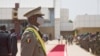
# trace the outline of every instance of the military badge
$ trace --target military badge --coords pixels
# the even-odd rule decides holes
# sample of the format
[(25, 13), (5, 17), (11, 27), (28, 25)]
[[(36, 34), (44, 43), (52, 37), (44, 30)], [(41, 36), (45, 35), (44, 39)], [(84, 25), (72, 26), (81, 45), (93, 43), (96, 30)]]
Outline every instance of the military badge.
[(29, 38), (27, 38), (26, 42), (29, 43), (31, 42), (31, 39)]

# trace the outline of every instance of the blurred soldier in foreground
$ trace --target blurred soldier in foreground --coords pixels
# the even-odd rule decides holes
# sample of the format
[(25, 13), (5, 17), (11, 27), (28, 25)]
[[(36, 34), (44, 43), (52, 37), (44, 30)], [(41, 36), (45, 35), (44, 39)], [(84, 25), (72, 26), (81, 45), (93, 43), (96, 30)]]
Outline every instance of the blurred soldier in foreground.
[(10, 34), (6, 32), (6, 27), (5, 26), (1, 26), (0, 29), (0, 56), (11, 56), (11, 45), (10, 38)]
[(40, 32), (39, 27), (42, 23), (43, 25), (43, 16), (42, 18), (43, 14), (41, 12), (41, 7), (39, 7), (29, 12), (24, 15), (25, 16), (28, 18), (28, 22), (29, 24), (27, 28), (25, 30), (22, 36), (21, 41), (21, 56), (46, 56), (46, 53), (43, 39), (42, 38), (42, 34)]

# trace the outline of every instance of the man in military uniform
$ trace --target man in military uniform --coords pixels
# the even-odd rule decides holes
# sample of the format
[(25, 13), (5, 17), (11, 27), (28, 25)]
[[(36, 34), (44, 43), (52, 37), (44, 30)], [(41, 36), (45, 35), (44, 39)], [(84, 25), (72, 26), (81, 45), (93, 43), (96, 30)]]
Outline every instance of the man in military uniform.
[(23, 34), (21, 40), (21, 56), (46, 56), (45, 46), (44, 45), (44, 41), (42, 40), (42, 36), (40, 32), (39, 27), (43, 22), (43, 17), (41, 16), (45, 15), (41, 13), (41, 7), (39, 7), (35, 9), (31, 11), (30, 11), (23, 16), (26, 16), (28, 19), (29, 25), (28, 25)]

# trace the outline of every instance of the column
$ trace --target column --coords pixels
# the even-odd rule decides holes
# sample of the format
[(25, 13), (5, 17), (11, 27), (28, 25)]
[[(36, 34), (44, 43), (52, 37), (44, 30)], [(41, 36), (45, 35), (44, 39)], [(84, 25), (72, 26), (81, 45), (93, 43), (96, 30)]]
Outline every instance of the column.
[(57, 37), (60, 36), (60, 0), (54, 0), (54, 7), (55, 11), (53, 12), (55, 12), (54, 17), (55, 15), (55, 39), (59, 38)]

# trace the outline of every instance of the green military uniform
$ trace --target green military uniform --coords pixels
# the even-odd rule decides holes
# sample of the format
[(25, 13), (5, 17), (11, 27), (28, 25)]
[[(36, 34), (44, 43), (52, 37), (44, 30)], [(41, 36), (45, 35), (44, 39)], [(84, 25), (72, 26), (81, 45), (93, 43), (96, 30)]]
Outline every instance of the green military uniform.
[[(43, 41), (42, 38), (41, 33), (40, 35), (39, 30), (37, 26), (33, 25), (28, 25), (30, 26), (26, 28), (22, 36), (21, 41), (21, 56), (46, 56), (45, 46)], [(36, 8), (38, 9), (35, 9), (25, 15), (28, 15), (28, 17), (32, 16), (27, 14), (32, 14), (32, 15), (35, 14), (35, 16), (37, 12), (38, 13), (39, 10), (40, 12), (40, 8)], [(33, 12), (33, 13), (32, 13), (32, 12)], [(35, 13), (34, 13), (34, 12), (35, 12)]]

